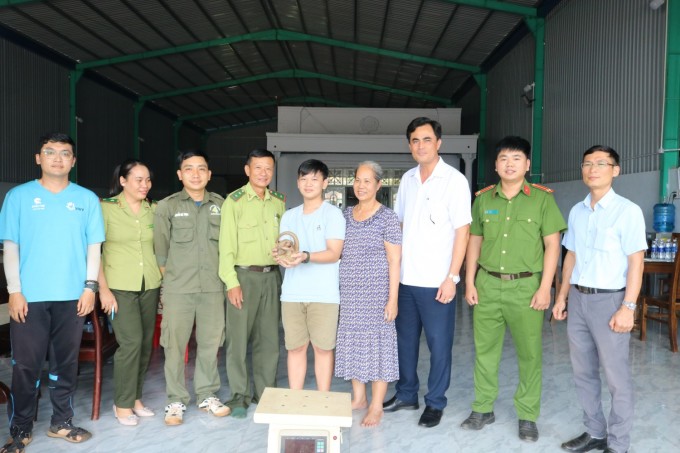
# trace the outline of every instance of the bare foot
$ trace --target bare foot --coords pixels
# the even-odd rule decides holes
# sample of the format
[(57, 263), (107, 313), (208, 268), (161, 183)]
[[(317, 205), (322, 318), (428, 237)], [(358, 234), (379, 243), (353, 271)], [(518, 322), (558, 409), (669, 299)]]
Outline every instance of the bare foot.
[(358, 401), (352, 400), (351, 405), (352, 410), (359, 410), (364, 409), (368, 407), (368, 403), (366, 399), (365, 399)]
[(375, 427), (379, 425), (383, 415), (383, 410), (381, 407), (377, 408), (371, 406), (368, 411), (361, 423), (361, 427), (369, 427), (367, 428)]

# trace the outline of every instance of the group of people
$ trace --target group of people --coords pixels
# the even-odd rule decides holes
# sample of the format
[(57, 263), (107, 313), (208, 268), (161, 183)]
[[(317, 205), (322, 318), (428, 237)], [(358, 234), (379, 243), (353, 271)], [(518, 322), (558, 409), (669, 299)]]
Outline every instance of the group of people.
[[(275, 168), (275, 156), (267, 150), (250, 151), (244, 169), (249, 182), (224, 198), (205, 189), (211, 177), (208, 155), (198, 150), (179, 154), (177, 176), (184, 188), (155, 204), (148, 197), (153, 177), (147, 164), (132, 158), (114, 170), (110, 197), (99, 200), (93, 193), (69, 181), (68, 175), (76, 160), (74, 142), (59, 132), (42, 138), (35, 159), (41, 170), (41, 178), (10, 190), (0, 213), (0, 241), (4, 241), (4, 266), (8, 284), (13, 373), (9, 406), (10, 436), (0, 452), (22, 452), (30, 442), (43, 362), (49, 358), (49, 384), (53, 413), (47, 435), (78, 443), (90, 439), (91, 433), (73, 424), (72, 398), (76, 387), (77, 361), (84, 317), (93, 311), (96, 291), (120, 343), (114, 358), (114, 414), (119, 423), (132, 426), (156, 413), (141, 400), (149, 360), (161, 285), (163, 309), (160, 341), (165, 353), (166, 425), (181, 425), (191, 397), (185, 382), (185, 352), (195, 324), (196, 353), (194, 391), (198, 408), (218, 417), (245, 418), (250, 404), (258, 402), (266, 387), (275, 387), (279, 352), (279, 320), (283, 325), (290, 389), (304, 388), (310, 342), (314, 353), (314, 374), (318, 390), (329, 391), (333, 375), (352, 382), (352, 410), (366, 410), (362, 426), (378, 426), (385, 412), (419, 409), (417, 365), (422, 331), (431, 355), (424, 409), (418, 424), (429, 429), (441, 423), (450, 384), (457, 287), (465, 263), (465, 300), (472, 307), (475, 355), (473, 412), (460, 424), (463, 429), (479, 430), (495, 421), (493, 407), (498, 394), (498, 373), (506, 327), (510, 329), (519, 361), (519, 384), (514, 396), (520, 440), (537, 441), (542, 381), (542, 326), (562, 245), (568, 249), (562, 267), (564, 284), (557, 295), (552, 315), (559, 320), (566, 319), (569, 300), (568, 337), (578, 398), (584, 410), (585, 433), (561, 445), (566, 451), (581, 452), (597, 448), (620, 453), (629, 449), (633, 412), (632, 382), (628, 360), (628, 346), (646, 246), (644, 222), (640, 208), (615, 193), (611, 184), (620, 171), (619, 154), (607, 146), (594, 146), (584, 153), (581, 165), (589, 195), (572, 209), (566, 224), (549, 188), (525, 180), (530, 167), (530, 144), (520, 137), (506, 137), (496, 145), (495, 168), (501, 182), (478, 191), (473, 204), (466, 177), (441, 159), (442, 129), (438, 122), (420, 116), (407, 125), (406, 137), (416, 167), (403, 174), (393, 210), (378, 202), (383, 170), (377, 162), (363, 161), (356, 168), (353, 188), (358, 203), (342, 211), (324, 200), (330, 169), (318, 159), (305, 160), (298, 168), (297, 185), (304, 203), (286, 211), (285, 196), (269, 188)], [(219, 398), (218, 350), (224, 344), (231, 399), (223, 403)], [(602, 412), (599, 367), (603, 366), (613, 402), (609, 421)], [(283, 233), (295, 247), (285, 253), (275, 246)], [(388, 383), (396, 381), (395, 394), (386, 400)], [(370, 402), (365, 386), (371, 382)]]

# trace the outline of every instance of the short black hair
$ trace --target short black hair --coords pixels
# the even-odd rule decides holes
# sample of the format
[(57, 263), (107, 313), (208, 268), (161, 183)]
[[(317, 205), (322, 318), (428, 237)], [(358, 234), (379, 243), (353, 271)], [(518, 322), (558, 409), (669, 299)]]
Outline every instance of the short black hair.
[(328, 178), (329, 174), (329, 170), (326, 164), (318, 160), (314, 159), (310, 159), (301, 163), (298, 169), (298, 178), (305, 176), (309, 174), (321, 173), (324, 180)]
[(419, 127), (426, 125), (430, 125), (434, 132), (437, 139), (441, 139), (442, 133), (442, 128), (440, 123), (435, 120), (425, 117), (417, 117), (409, 123), (407, 127), (406, 134), (407, 139), (410, 143), (410, 137), (413, 132)]
[(521, 137), (517, 136), (506, 136), (497, 143), (495, 147), (495, 159), (497, 159), (501, 151), (506, 150), (518, 151), (522, 151), (528, 159), (531, 157), (531, 146), (529, 142), (525, 139)]
[(586, 150), (583, 155), (582, 162), (588, 154), (592, 154), (599, 151), (607, 153), (614, 161), (616, 166), (620, 166), (620, 157), (618, 153), (612, 148), (608, 146), (602, 145), (595, 145)]
[(259, 158), (268, 157), (272, 159), (275, 163), (275, 157), (273, 153), (265, 149), (254, 149), (248, 153), (247, 158), (246, 165), (250, 164), (252, 159), (255, 158)]
[(209, 168), (209, 159), (208, 155), (204, 152), (200, 150), (186, 150), (184, 151), (180, 151), (177, 158), (177, 163), (178, 169), (181, 169), (182, 162), (192, 157), (203, 157), (206, 162)]
[(60, 132), (50, 132), (41, 136), (39, 140), (39, 148), (40, 148), (49, 142), (69, 144), (72, 148), (75, 155), (76, 147), (75, 143), (73, 140), (68, 134)]

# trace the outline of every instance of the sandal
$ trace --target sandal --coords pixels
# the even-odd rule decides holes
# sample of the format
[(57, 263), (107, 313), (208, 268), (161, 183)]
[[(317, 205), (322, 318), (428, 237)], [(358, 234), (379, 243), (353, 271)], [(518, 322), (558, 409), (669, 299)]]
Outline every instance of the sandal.
[(32, 434), (21, 431), (19, 427), (13, 426), (10, 430), (10, 436), (7, 440), (5, 444), (0, 449), (0, 453), (23, 453), (26, 446), (30, 444), (32, 440)]
[(73, 426), (71, 417), (64, 422), (56, 426), (50, 426), (47, 435), (54, 438), (62, 438), (68, 442), (79, 443), (89, 440), (92, 436), (90, 432), (82, 428)]

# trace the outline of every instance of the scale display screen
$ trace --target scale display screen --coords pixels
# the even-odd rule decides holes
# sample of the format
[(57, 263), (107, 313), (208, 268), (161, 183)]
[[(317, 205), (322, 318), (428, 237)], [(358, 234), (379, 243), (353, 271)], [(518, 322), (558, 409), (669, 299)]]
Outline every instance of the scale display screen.
[(308, 435), (281, 435), (281, 453), (328, 453), (328, 436)]

